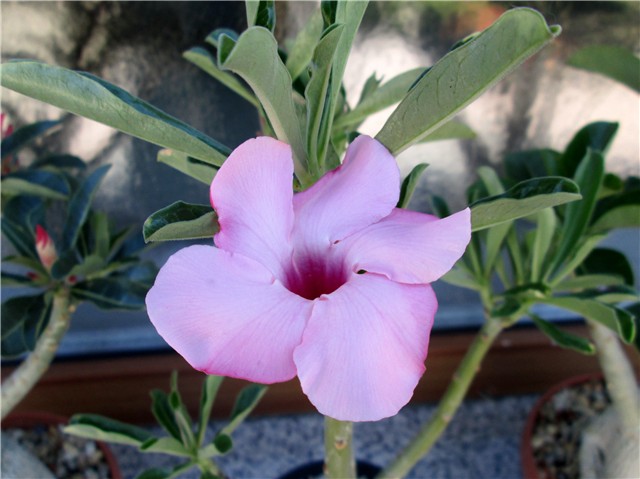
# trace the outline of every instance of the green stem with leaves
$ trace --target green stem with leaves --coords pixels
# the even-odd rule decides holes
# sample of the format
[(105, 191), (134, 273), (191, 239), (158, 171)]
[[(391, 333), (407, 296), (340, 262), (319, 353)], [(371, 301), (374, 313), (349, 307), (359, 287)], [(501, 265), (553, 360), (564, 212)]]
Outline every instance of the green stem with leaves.
[(48, 324), (38, 340), (34, 350), (11, 374), (2, 384), (1, 401), (2, 412), (1, 416), (3, 420), (28, 393), (47, 370), (55, 355), (61, 340), (69, 326), (71, 315), (70, 292), (68, 288), (62, 287), (54, 293), (52, 308)]
[(346, 421), (339, 421), (329, 417), (325, 417), (325, 476), (331, 479), (355, 479), (356, 473), (355, 462), (353, 448), (353, 423)]
[(425, 456), (447, 427), (459, 407), (479, 369), (481, 363), (498, 335), (510, 322), (488, 317), (464, 357), (430, 421), (420, 430), (418, 434), (390, 465), (381, 472), (377, 479), (390, 478), (400, 478), (405, 476), (421, 458)]

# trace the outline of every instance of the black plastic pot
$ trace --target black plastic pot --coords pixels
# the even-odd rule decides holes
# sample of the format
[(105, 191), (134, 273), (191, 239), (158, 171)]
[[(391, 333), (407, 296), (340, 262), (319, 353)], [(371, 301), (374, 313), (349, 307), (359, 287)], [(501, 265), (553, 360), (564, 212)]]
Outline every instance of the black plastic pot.
[[(315, 461), (300, 466), (286, 473), (278, 479), (315, 479), (324, 477), (323, 475), (324, 461)], [(382, 470), (380, 467), (364, 461), (357, 461), (357, 466), (356, 464), (358, 478), (374, 479), (377, 474)]]

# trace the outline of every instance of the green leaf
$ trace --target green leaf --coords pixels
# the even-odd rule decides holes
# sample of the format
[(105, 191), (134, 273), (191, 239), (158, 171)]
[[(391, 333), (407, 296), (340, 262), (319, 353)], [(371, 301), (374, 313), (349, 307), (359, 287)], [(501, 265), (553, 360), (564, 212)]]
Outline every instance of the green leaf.
[(220, 454), (225, 454), (231, 450), (233, 446), (233, 443), (231, 437), (225, 434), (220, 434), (215, 437), (213, 443)]
[(17, 329), (24, 329), (24, 324), (38, 322), (46, 306), (43, 293), (29, 296), (19, 296), (8, 299), (2, 303), (0, 321), (1, 319), (1, 339), (5, 339)]
[[(232, 75), (219, 69), (216, 60), (210, 52), (201, 47), (194, 47), (182, 54), (184, 58), (200, 68), (227, 87), (256, 107), (260, 106), (259, 102), (253, 94), (239, 81)], [(184, 152), (180, 154), (187, 156)]]
[(605, 213), (598, 218), (589, 229), (590, 233), (596, 233), (605, 232), (619, 228), (635, 228), (640, 227), (640, 204), (635, 205), (626, 205), (615, 208)]
[(333, 89), (338, 88), (332, 81), (333, 60), (344, 29), (343, 25), (337, 25), (325, 33), (316, 47), (313, 58), (311, 78), (305, 90), (305, 97), (307, 105), (307, 111), (306, 146), (309, 158), (310, 169), (320, 165), (320, 172), (325, 169), (325, 161), (330, 135), (329, 125), (334, 115), (335, 104), (330, 101)]
[(592, 215), (604, 174), (604, 158), (600, 152), (593, 150), (588, 150), (575, 173), (574, 180), (579, 186), (583, 200), (574, 202), (567, 206), (562, 227), (560, 233), (560, 242), (551, 264), (550, 270), (556, 272), (562, 264), (573, 255), (582, 236), (586, 231)]
[(505, 222), (531, 215), (544, 209), (580, 199), (579, 187), (572, 181), (565, 178), (555, 177), (547, 177), (545, 178), (536, 178), (518, 183), (503, 194), (482, 199), (471, 204), (473, 232)]
[(210, 185), (214, 177), (218, 170), (209, 164), (193, 158), (181, 152), (167, 149), (163, 149), (158, 152), (157, 160), (162, 163), (166, 164), (187, 175), (205, 184)]
[(32, 61), (11, 61), (0, 66), (0, 84), (5, 87), (76, 114), (99, 122), (117, 129), (131, 135), (161, 146), (183, 152), (198, 159), (220, 166), (230, 152), (228, 148), (193, 128), (112, 84), (87, 73), (73, 71)]
[(592, 288), (597, 288), (605, 286), (612, 286), (624, 284), (624, 280), (621, 276), (605, 274), (588, 274), (584, 275), (580, 275), (569, 279), (566, 279), (557, 285), (554, 289), (559, 292), (585, 289)]
[(231, 71), (242, 77), (250, 86), (262, 105), (269, 121), (279, 139), (290, 145), (293, 152), (296, 174), (301, 181), (308, 181), (306, 169), (307, 160), (302, 133), (297, 117), (292, 95), (291, 77), (279, 56), (277, 50), (277, 42), (269, 30), (261, 27), (251, 27), (242, 34), (233, 48), (225, 57), (223, 49), (218, 49), (218, 58), (222, 69)]
[(154, 468), (148, 469), (144, 471), (135, 478), (137, 479), (174, 479), (182, 477), (184, 473), (195, 466), (195, 463), (192, 461), (188, 461), (188, 462), (176, 465), (170, 470), (159, 468)]
[(43, 277), (48, 277), (49, 274), (40, 261), (36, 259), (30, 257), (24, 256), (9, 256), (2, 259), (3, 262), (19, 265), (32, 271)]
[(104, 259), (106, 259), (109, 253), (110, 242), (109, 223), (109, 219), (106, 213), (100, 212), (93, 212), (90, 217), (90, 221), (92, 237), (92, 251), (98, 256)]
[(573, 178), (579, 166), (587, 154), (589, 149), (599, 151), (604, 156), (607, 152), (615, 136), (618, 129), (618, 123), (600, 122), (594, 122), (583, 127), (572, 139), (559, 159), (559, 175)]
[(306, 24), (297, 36), (286, 60), (286, 66), (291, 76), (294, 81), (304, 71), (311, 61), (315, 47), (321, 36), (323, 27), (323, 22), (320, 10), (316, 10), (311, 16)]
[(384, 83), (371, 94), (365, 97), (353, 110), (338, 117), (334, 123), (334, 130), (337, 131), (354, 125), (358, 125), (371, 115), (388, 107), (400, 102), (409, 91), (410, 88), (426, 69), (421, 67), (403, 73)]
[(140, 447), (140, 452), (151, 453), (162, 453), (182, 457), (191, 457), (192, 455), (181, 442), (173, 437), (166, 436), (168, 437), (156, 438), (151, 438), (144, 442)]
[(272, 32), (275, 30), (276, 20), (276, 14), (275, 5), (273, 0), (245, 0), (247, 19), (247, 23), (249, 27), (256, 26), (264, 27)]
[(107, 442), (137, 446), (150, 439), (153, 436), (145, 429), (99, 415), (93, 414), (77, 414), (71, 417), (68, 425), (64, 428), (64, 432), (81, 437)]
[(534, 235), (534, 241), (531, 253), (530, 266), (531, 264), (531, 277), (532, 281), (537, 281), (546, 276), (547, 271), (545, 267), (546, 263), (546, 259), (552, 244), (553, 239), (556, 231), (558, 221), (555, 212), (551, 207), (536, 213), (536, 227)]
[(200, 401), (200, 409), (197, 438), (198, 436), (198, 445), (202, 445), (211, 413), (211, 412), (217, 393), (224, 378), (220, 376), (207, 375), (205, 379), (202, 390)]
[(418, 184), (419, 179), (428, 166), (426, 163), (421, 163), (416, 165), (403, 181), (401, 187), (399, 199), (396, 208), (407, 208)]
[(591, 45), (580, 49), (570, 56), (567, 62), (570, 65), (575, 67), (604, 75), (629, 87), (637, 92), (640, 92), (640, 60), (630, 51), (622, 47), (610, 45)]
[(65, 176), (56, 172), (43, 170), (25, 170), (16, 172), (5, 176), (2, 180), (2, 193), (9, 195), (30, 195), (59, 200), (63, 200), (67, 198), (70, 192), (69, 184), (67, 182)]
[(482, 291), (482, 286), (478, 282), (478, 281), (465, 271), (459, 268), (451, 270), (439, 279), (447, 283), (456, 286), (477, 291)]
[(17, 274), (9, 273), (3, 271), (0, 273), (1, 283), (3, 287), (22, 286), (33, 286), (33, 280), (29, 278), (22, 275)]
[(1, 156), (4, 158), (14, 153), (27, 144), (48, 131), (55, 126), (60, 124), (62, 120), (55, 120), (53, 121), (41, 121), (26, 125), (16, 130), (15, 132), (3, 139), (0, 145)]
[(134, 282), (121, 278), (98, 278), (78, 283), (72, 288), (72, 295), (78, 299), (90, 301), (100, 308), (105, 309), (140, 310), (146, 306), (144, 301), (148, 288)]
[(549, 149), (534, 150), (515, 152), (507, 154), (504, 160), (506, 175), (509, 179), (516, 181), (522, 181), (538, 177), (551, 176), (555, 176), (559, 175), (559, 162), (561, 154), (556, 151)]
[(44, 157), (35, 161), (30, 165), (30, 169), (45, 167), (52, 167), (62, 169), (84, 169), (87, 165), (83, 160), (75, 156), (67, 154), (62, 154), (58, 155), (53, 155)]
[(181, 440), (180, 430), (176, 421), (173, 410), (170, 404), (168, 395), (164, 391), (158, 390), (153, 390), (150, 392), (152, 399), (152, 405), (151, 410), (159, 425), (173, 437), (178, 440)]
[(532, 314), (529, 315), (540, 331), (541, 331), (551, 339), (555, 344), (564, 348), (570, 349), (586, 355), (592, 355), (596, 352), (595, 347), (590, 341), (582, 337), (571, 334), (564, 331), (557, 327), (552, 323)]
[(216, 215), (210, 206), (193, 204), (178, 201), (152, 214), (145, 222), (143, 226), (143, 233), (145, 242), (190, 239), (211, 238), (219, 229)]
[(267, 387), (262, 385), (253, 384), (244, 388), (239, 394), (234, 405), (229, 423), (220, 431), (220, 434), (224, 434), (230, 436), (233, 432), (245, 419), (257, 405), (260, 400), (267, 391)]
[[(605, 237), (605, 235), (596, 235), (582, 238), (576, 246), (575, 253), (570, 256), (567, 260), (551, 277), (550, 285), (554, 286), (577, 269), (596, 247)], [(547, 268), (547, 273), (551, 272), (551, 268)]]
[(560, 33), (560, 27), (549, 27), (540, 13), (527, 8), (516, 8), (506, 12), (491, 26), (470, 41), (449, 53), (434, 65), (411, 90), (392, 114), (376, 137), (381, 142), (389, 149), (394, 156), (437, 129), (486, 90)]
[(576, 297), (566, 296), (567, 297), (549, 298), (540, 299), (537, 301), (571, 311), (591, 320), (596, 321), (606, 326), (617, 333), (624, 342), (628, 344), (632, 342), (635, 336), (635, 326), (632, 314), (624, 310), (603, 303), (595, 300)]
[(111, 165), (103, 165), (97, 169), (87, 177), (73, 194), (69, 202), (67, 210), (67, 217), (64, 228), (61, 246), (61, 251), (64, 252), (74, 248), (82, 227), (86, 220), (90, 210), (92, 201), (99, 185), (109, 169)]
[(616, 250), (607, 248), (596, 248), (591, 251), (581, 264), (581, 273), (590, 274), (602, 274), (613, 275), (621, 277), (626, 285), (633, 286), (635, 282), (633, 269), (626, 256), (622, 253)]
[(98, 255), (90, 255), (84, 258), (83, 258), (82, 262), (72, 267), (68, 274), (70, 276), (82, 277), (90, 275), (103, 269), (106, 265), (104, 258)]
[(476, 133), (467, 125), (458, 121), (451, 120), (445, 123), (434, 131), (421, 139), (421, 143), (445, 140), (456, 139), (463, 140), (476, 138)]
[(35, 248), (35, 228), (37, 224), (42, 224), (44, 213), (44, 204), (41, 199), (31, 196), (24, 196), (20, 195), (12, 198), (8, 202), (3, 202), (2, 219), (0, 226), (2, 232), (20, 255), (32, 258), (39, 261)]

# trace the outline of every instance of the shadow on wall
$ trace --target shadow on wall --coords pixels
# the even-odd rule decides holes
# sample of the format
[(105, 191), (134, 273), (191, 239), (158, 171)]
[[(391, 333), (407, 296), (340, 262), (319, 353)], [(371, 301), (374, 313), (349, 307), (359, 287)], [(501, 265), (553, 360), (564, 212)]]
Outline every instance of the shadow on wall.
[[(203, 45), (206, 35), (220, 26), (242, 30), (246, 23), (243, 2), (2, 2), (2, 61), (12, 58), (30, 58), (94, 73), (140, 97), (233, 148), (259, 131), (258, 121), (251, 106), (181, 57), (183, 51), (195, 45)], [(636, 94), (608, 79), (566, 66), (564, 62), (575, 49), (592, 44), (612, 44), (638, 50), (640, 4), (629, 2), (529, 2), (551, 21), (563, 25), (562, 36), (464, 111), (459, 118), (477, 132), (476, 140), (452, 140), (416, 146), (398, 158), (403, 175), (419, 162), (431, 163), (411, 207), (425, 211), (427, 194), (445, 195), (456, 209), (465, 205), (464, 190), (472, 182), (475, 169), (484, 164), (498, 164), (505, 152), (534, 147), (562, 149), (579, 127), (593, 120), (620, 121), (619, 134), (608, 157), (609, 169), (622, 175), (639, 174), (639, 106)], [(346, 71), (345, 84), (349, 101), (354, 104), (366, 79), (375, 72), (386, 79), (416, 66), (428, 66), (462, 37), (487, 26), (514, 2), (371, 2)], [(113, 216), (120, 225), (141, 224), (149, 214), (179, 199), (194, 203), (208, 203), (207, 187), (156, 162), (157, 147), (115, 132), (109, 128), (84, 119), (69, 116), (62, 131), (50, 138), (50, 147), (76, 155), (93, 164), (111, 163), (113, 167), (100, 191), (96, 206)], [(63, 353), (161, 347), (163, 342), (157, 337), (144, 313), (106, 314), (84, 305), (63, 345)], [(437, 284), (441, 305), (437, 323), (441, 328), (475, 325), (481, 320), (473, 295), (443, 284)], [(16, 125), (62, 116), (61, 111), (5, 89), (1, 107)], [(283, 40), (295, 34), (316, 5), (309, 2), (287, 2), (279, 5), (277, 35)], [(390, 110), (370, 118), (361, 128), (362, 133), (376, 134)], [(171, 244), (155, 248), (150, 254), (160, 264), (181, 245)], [(621, 239), (637, 265), (638, 238), (635, 233)], [(110, 333), (95, 335), (98, 326)]]

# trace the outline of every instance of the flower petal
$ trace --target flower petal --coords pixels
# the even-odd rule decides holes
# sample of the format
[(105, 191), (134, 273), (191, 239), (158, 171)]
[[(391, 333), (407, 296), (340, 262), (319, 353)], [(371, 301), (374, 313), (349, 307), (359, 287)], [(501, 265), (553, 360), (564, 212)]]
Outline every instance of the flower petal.
[(296, 371), (292, 358), (293, 349), (301, 342), (302, 333), (311, 310), (311, 303), (288, 291), (262, 265), (251, 259), (238, 254), (232, 254), (214, 247), (197, 245), (186, 248), (173, 255), (161, 269), (146, 299), (149, 317), (161, 336), (196, 369), (212, 374), (235, 377), (263, 383), (279, 382), (294, 378)]
[(320, 413), (339, 420), (358, 421), (372, 421), (395, 415), (410, 399), (417, 384), (425, 369), (424, 363), (427, 353), (429, 336), (437, 306), (437, 301), (430, 285), (411, 285), (396, 283), (376, 274), (353, 275), (347, 283), (330, 295), (322, 296), (315, 304), (303, 336), (303, 342), (294, 350), (294, 359), (303, 390)]
[(234, 150), (217, 173), (211, 185), (210, 194), (211, 202), (218, 215), (221, 231), (215, 235), (215, 244), (226, 251), (239, 253), (262, 263), (279, 279), (284, 278), (283, 268), (290, 263), (291, 252), (290, 237), (293, 221), (292, 197), (293, 165), (291, 149), (287, 144), (268, 137), (259, 137), (245, 142)]
[(463, 254), (470, 240), (471, 234), (470, 210), (468, 208), (443, 219), (439, 219), (433, 216), (407, 210), (395, 209), (389, 216), (346, 239), (335, 247), (346, 249), (346, 263), (351, 265), (354, 272), (364, 270), (385, 275), (395, 281), (407, 283), (429, 283), (435, 281), (451, 269), (456, 262)]
[(294, 236), (294, 250), (303, 249), (322, 252), (331, 244), (379, 220), (389, 214), (398, 201), (400, 185), (399, 171), (395, 160), (382, 144), (367, 136), (361, 135), (354, 140), (348, 148), (342, 165), (326, 174), (315, 184), (305, 191), (295, 195), (293, 200), (295, 217)]

